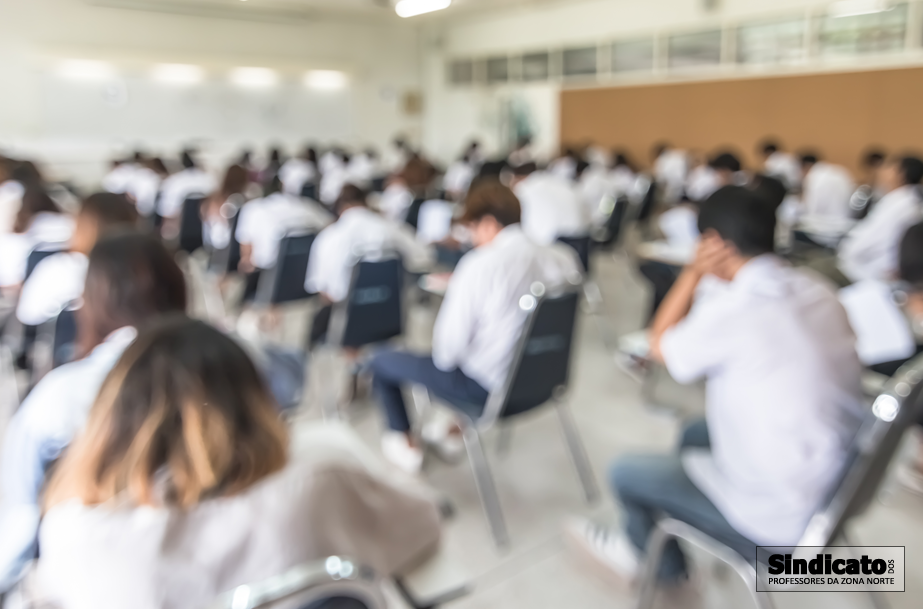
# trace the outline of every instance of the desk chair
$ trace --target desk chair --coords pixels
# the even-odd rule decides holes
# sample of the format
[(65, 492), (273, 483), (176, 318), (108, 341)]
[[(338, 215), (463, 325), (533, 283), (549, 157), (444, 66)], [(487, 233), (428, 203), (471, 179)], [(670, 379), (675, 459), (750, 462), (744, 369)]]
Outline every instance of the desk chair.
[(304, 287), (310, 253), (317, 235), (312, 232), (286, 235), (280, 242), (276, 265), (272, 269), (264, 270), (261, 274), (255, 301), (257, 305), (267, 306), (306, 300), (316, 295), (307, 292)]
[[(839, 538), (847, 546), (859, 545), (846, 533), (849, 521), (865, 512), (878, 492), (891, 462), (906, 431), (915, 424), (923, 411), (923, 356), (918, 356), (899, 370), (875, 401), (849, 450), (847, 462), (827, 499), (813, 515), (793, 554), (798, 559), (798, 547), (831, 547)], [(731, 566), (746, 583), (757, 606), (761, 609), (774, 608), (769, 592), (756, 592), (756, 580), (765, 573), (763, 563), (756, 564), (755, 557), (745, 557), (687, 524), (667, 517), (659, 522), (648, 544), (647, 555), (640, 581), (637, 609), (649, 609), (653, 601), (656, 577), (665, 543), (671, 539), (683, 540), (708, 552)], [(885, 609), (887, 605), (879, 593), (868, 591), (877, 609)]]
[(420, 210), (425, 202), (424, 198), (417, 197), (413, 201), (407, 211), (405, 218), (405, 223), (411, 226), (416, 231), (418, 227)]
[(594, 237), (592, 244), (594, 248), (609, 250), (613, 249), (619, 245), (627, 222), (628, 213), (631, 207), (631, 202), (627, 196), (623, 195), (614, 199), (610, 196), (604, 197), (600, 204), (600, 209), (606, 214), (606, 220), (601, 229)]
[(301, 197), (316, 200), (317, 196), (317, 187), (315, 182), (312, 180), (303, 184), (300, 195)]
[(646, 188), (639, 188), (639, 196), (635, 208), (635, 212), (633, 220), (647, 232), (656, 206), (659, 188), (656, 182), (649, 179)]
[(195, 194), (189, 196), (184, 200), (181, 211), (178, 241), (179, 249), (190, 254), (203, 246), (203, 223), (201, 217), (201, 207), (206, 197), (201, 194)]
[(66, 307), (55, 317), (38, 326), (36, 339), (33, 351), (32, 373), (29, 387), (33, 387), (51, 370), (69, 362), (73, 361), (76, 347), (77, 335), (76, 310)]
[(558, 237), (556, 241), (563, 244), (573, 249), (577, 255), (583, 267), (584, 272), (589, 276), (590, 270), (590, 261), (591, 239), (589, 236), (583, 236), (581, 237)]
[[(583, 443), (563, 396), (568, 386), (571, 355), (579, 297), (577, 290), (569, 290), (556, 296), (545, 296), (544, 285), (535, 284), (530, 295), (522, 296), (519, 306), (526, 316), (522, 333), (514, 353), (513, 363), (505, 381), (499, 389), (491, 392), (484, 408), (458, 401), (450, 404), (460, 414), (463, 436), (479, 493), (495, 542), (500, 547), (508, 546), (509, 538), (501, 506), (481, 442), (481, 434), (494, 427), (497, 423), (534, 410), (550, 402), (555, 406), (568, 448), (584, 490), (586, 500), (592, 504), (600, 495)], [(414, 399), (429, 399), (429, 394), (418, 387), (413, 391)]]
[[(27, 258), (24, 281), (28, 279), (40, 263), (45, 259), (62, 252), (66, 251), (66, 245), (59, 243), (43, 243), (35, 246), (29, 254)], [(32, 376), (34, 366), (30, 354), (34, 349), (36, 339), (38, 331), (37, 326), (27, 325), (22, 325), (22, 340), (17, 365), (21, 368), (29, 370)]]

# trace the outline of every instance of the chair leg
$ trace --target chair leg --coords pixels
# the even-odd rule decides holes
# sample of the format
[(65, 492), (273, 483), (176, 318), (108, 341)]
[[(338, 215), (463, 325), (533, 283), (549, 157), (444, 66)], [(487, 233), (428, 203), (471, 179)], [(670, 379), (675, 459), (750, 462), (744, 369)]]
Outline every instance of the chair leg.
[(473, 426), (466, 425), (463, 430), (463, 436), (479, 495), (496, 545), (501, 548), (507, 547), (509, 543), (509, 537), (496, 489), (482, 445), (478, 430)]
[(506, 457), (509, 453), (511, 445), (512, 431), (512, 426), (502, 422), (498, 425), (497, 444), (497, 454), (501, 457)]
[(331, 348), (325, 348), (322, 352), (322, 364), (320, 368), (324, 372), (319, 380), (322, 384), (321, 395), (320, 394), (322, 412), (324, 421), (329, 422), (338, 421), (342, 419), (341, 413), (338, 401), (340, 392), (338, 384), (341, 379), (336, 369), (337, 359), (335, 350)]
[(638, 595), (635, 609), (650, 609), (653, 605), (656, 589), (657, 577), (662, 557), (666, 544), (672, 535), (658, 526), (652, 532), (646, 548), (646, 555), (638, 582)]
[(572, 460), (583, 487), (586, 501), (591, 504), (595, 503), (599, 498), (600, 494), (598, 486), (584, 446), (571, 413), (566, 403), (558, 400), (556, 407), (557, 413)]

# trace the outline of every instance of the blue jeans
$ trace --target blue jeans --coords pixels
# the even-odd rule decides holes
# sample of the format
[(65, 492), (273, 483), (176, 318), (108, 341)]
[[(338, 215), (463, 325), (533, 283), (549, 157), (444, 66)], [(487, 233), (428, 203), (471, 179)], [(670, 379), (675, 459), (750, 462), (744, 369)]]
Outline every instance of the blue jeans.
[(488, 397), (488, 391), (475, 381), (467, 377), (459, 368), (449, 372), (442, 371), (435, 366), (431, 356), (421, 356), (394, 350), (388, 350), (380, 353), (374, 357), (370, 365), (373, 375), (373, 389), (384, 409), (391, 430), (405, 432), (410, 431), (410, 423), (402, 393), (402, 386), (408, 384), (417, 384), (425, 386), (432, 394), (472, 417), (476, 417), (482, 412)]
[[(738, 552), (750, 561), (755, 560), (756, 544), (738, 533), (712, 503), (685, 474), (678, 451), (672, 455), (629, 455), (618, 460), (611, 469), (610, 476), (612, 487), (624, 509), (626, 520), (625, 526), (628, 537), (636, 548), (643, 553), (658, 517), (667, 516), (685, 522)], [(670, 540), (665, 548), (659, 568), (658, 579), (663, 582), (674, 582), (687, 577), (686, 559), (675, 540)], [(708, 448), (710, 443), (705, 419), (693, 422), (684, 430), (679, 448), (696, 447)]]

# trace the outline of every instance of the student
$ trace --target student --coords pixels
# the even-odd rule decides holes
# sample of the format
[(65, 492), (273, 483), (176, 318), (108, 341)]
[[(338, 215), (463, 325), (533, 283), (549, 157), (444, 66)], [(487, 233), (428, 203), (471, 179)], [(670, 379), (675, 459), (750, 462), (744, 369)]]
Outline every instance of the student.
[(342, 151), (330, 151), (321, 158), (321, 176), (319, 190), (319, 200), (325, 205), (331, 208), (336, 201), (344, 185), (348, 183), (349, 176), (348, 171), (349, 156)]
[(241, 247), (241, 260), (238, 269), (248, 274), (244, 300), (248, 301), (255, 297), (261, 272), (275, 267), (278, 258), (280, 241), (289, 233), (296, 230), (319, 231), (331, 223), (332, 219), (331, 215), (319, 205), (308, 200), (286, 194), (282, 190), (281, 180), (276, 175), (265, 190), (266, 194), (263, 198), (250, 201), (241, 210), (235, 235)]
[(71, 237), (74, 225), (73, 217), (64, 214), (48, 194), (43, 184), (31, 182), (25, 185), (19, 210), (16, 215), (11, 233), (0, 235), (0, 287), (15, 288), (22, 283), (26, 275), (28, 258), (34, 248), (62, 249)]
[(386, 186), (379, 199), (378, 204), (378, 208), (384, 217), (393, 222), (402, 223), (406, 220), (408, 212), (414, 200), (415, 196), (410, 187), (404, 172), (392, 176), (388, 181)]
[(662, 199), (668, 206), (676, 203), (681, 198), (688, 171), (688, 160), (684, 151), (673, 147), (670, 143), (664, 142), (654, 146), (652, 155), (654, 160), (653, 169), (654, 180), (662, 187)]
[[(584, 521), (574, 522), (568, 530), (579, 548), (616, 574), (633, 579), (657, 517), (664, 515), (685, 521), (752, 560), (756, 546), (793, 546), (847, 463), (847, 450), (864, 413), (860, 381), (861, 368), (847, 316), (830, 285), (790, 267), (774, 255), (775, 211), (758, 195), (740, 187), (724, 187), (703, 204), (698, 220), (702, 238), (695, 260), (685, 268), (655, 318), (650, 334), (652, 357), (663, 362), (676, 381), (687, 383), (706, 378), (706, 419), (686, 428), (677, 455), (633, 455), (617, 461), (610, 480), (626, 515), (625, 537)], [(676, 584), (685, 579), (688, 569), (675, 541), (667, 546), (658, 576), (663, 584)], [(700, 284), (709, 275), (727, 283), (696, 296)]]
[(254, 364), (234, 341), (203, 322), (174, 316), (139, 334), (115, 365), (92, 408), (84, 431), (63, 458), (48, 484), (40, 533), (41, 555), (36, 568), (36, 596), (50, 605), (107, 609), (209, 606), (220, 594), (285, 573), (293, 568), (334, 555), (347, 556), (387, 577), (410, 568), (435, 552), (440, 536), (439, 510), (427, 492), (410, 481), (389, 479), (357, 439), (346, 428), (317, 426), (306, 435), (304, 447), (293, 443)]
[(802, 182), (802, 166), (797, 157), (782, 150), (781, 145), (773, 140), (766, 140), (758, 148), (758, 153), (763, 161), (763, 170), (765, 175), (779, 179), (789, 191), (799, 190)]
[(227, 247), (231, 241), (231, 221), (246, 202), (246, 192), (250, 184), (248, 171), (242, 165), (231, 165), (226, 171), (221, 186), (218, 191), (206, 199), (200, 211), (203, 222), (203, 243), (213, 250), (221, 250)]
[(279, 172), (279, 176), (284, 186), (284, 191), (288, 194), (296, 196), (301, 196), (304, 191), (306, 185), (313, 184), (317, 178), (317, 153), (313, 147), (307, 147), (301, 157), (293, 157), (285, 162), (282, 166)]
[(443, 187), (449, 200), (454, 201), (462, 201), (468, 190), (480, 164), (476, 162), (473, 156), (470, 146), (462, 157), (451, 164), (446, 171), (443, 180)]
[(895, 277), (898, 269), (898, 247), (902, 236), (908, 228), (919, 221), (923, 215), (923, 205), (921, 201), (920, 184), (923, 179), (923, 160), (910, 155), (891, 159), (881, 169), (879, 184), (887, 192), (866, 218), (850, 231), (839, 245), (837, 259), (840, 284), (869, 279), (888, 281)]
[(217, 185), (214, 177), (199, 167), (190, 150), (182, 151), (181, 160), (183, 169), (177, 173), (171, 175), (163, 181), (161, 194), (156, 211), (164, 220), (164, 234), (167, 238), (179, 233), (179, 218), (184, 203), (187, 198), (194, 195), (206, 196), (212, 193)]
[(628, 196), (633, 193), (637, 177), (636, 170), (626, 151), (616, 151), (613, 155), (613, 162), (610, 173), (610, 180), (613, 192), (616, 197), (621, 196)]
[(581, 200), (575, 184), (559, 175), (538, 171), (533, 162), (513, 169), (513, 177), (511, 187), (521, 205), (522, 229), (533, 241), (545, 245), (549, 245), (561, 237), (585, 237), (589, 235), (591, 219), (585, 204)]
[[(469, 193), (460, 222), (468, 226), (475, 248), (461, 259), (450, 281), (434, 328), (432, 354), (423, 356), (397, 351), (386, 351), (376, 356), (371, 365), (374, 390), (386, 414), (389, 428), (382, 441), (384, 456), (404, 471), (416, 473), (422, 465), (423, 450), (411, 441), (409, 420), (401, 389), (411, 384), (423, 384), (441, 399), (458, 399), (483, 407), (490, 392), (499, 388), (508, 372), (525, 316), (518, 303), (535, 282), (542, 282), (550, 292), (581, 279), (581, 264), (572, 249), (561, 245), (542, 246), (528, 237), (520, 225), (520, 205), (512, 190), (496, 182), (486, 182)], [(457, 450), (459, 438), (437, 438), (455, 445), (451, 450)]]
[(870, 149), (862, 155), (860, 161), (861, 183), (851, 198), (850, 205), (852, 217), (860, 220), (866, 217), (876, 203), (886, 194), (879, 183), (879, 175), (888, 155), (881, 149)]
[(802, 215), (817, 219), (841, 220), (850, 218), (850, 200), (855, 189), (855, 185), (848, 171), (843, 167), (819, 160), (817, 154), (807, 153), (801, 156), (803, 176), (802, 181)]
[(533, 142), (532, 137), (527, 135), (519, 138), (514, 149), (510, 153), (507, 158), (508, 165), (512, 167), (517, 167), (529, 163), (536, 162), (536, 158), (532, 148)]
[(349, 161), (347, 168), (347, 181), (364, 189), (371, 187), (372, 182), (378, 172), (377, 156), (374, 150), (370, 149), (366, 149), (352, 156)]
[(563, 154), (559, 157), (551, 162), (546, 169), (546, 172), (568, 182), (573, 182), (577, 177), (577, 168), (579, 163), (583, 160), (578, 152), (572, 148), (565, 148)]
[(691, 201), (701, 202), (705, 200), (721, 187), (734, 184), (742, 168), (740, 161), (733, 153), (723, 152), (716, 155), (705, 164), (699, 165), (690, 171), (686, 184), (686, 193)]
[(112, 160), (110, 171), (102, 178), (101, 185), (105, 191), (115, 194), (126, 194), (128, 190), (135, 172), (138, 167), (134, 161), (123, 158)]
[(83, 292), (88, 262), (87, 257), (99, 238), (109, 231), (118, 228), (128, 229), (137, 224), (138, 215), (134, 207), (123, 195), (110, 193), (95, 193), (84, 200), (75, 220), (75, 227), (68, 251), (52, 255), (40, 261), (28, 279), (24, 282), (16, 310), (17, 317), (22, 324), (36, 326), (54, 318), (70, 304), (79, 299)]
[(388, 250), (400, 254), (405, 268), (413, 272), (420, 272), (429, 268), (433, 260), (433, 254), (431, 248), (417, 241), (407, 226), (401, 222), (394, 222), (370, 210), (367, 205), (365, 191), (348, 183), (342, 190), (340, 197), (336, 204), (337, 221), (320, 232), (311, 249), (305, 281), (306, 292), (320, 294), (324, 305), (314, 318), (309, 339), (311, 346), (315, 345), (326, 337), (332, 305), (347, 298), (354, 265), (364, 257), (377, 255)]
[(0, 235), (12, 232), (16, 217), (19, 211), (24, 190), (23, 184), (14, 177), (15, 162), (11, 159), (5, 158), (0, 158)]
[(88, 412), (106, 376), (136, 334), (136, 329), (163, 313), (184, 311), (186, 306), (186, 280), (169, 253), (156, 237), (142, 233), (127, 232), (103, 237), (90, 252), (82, 306), (78, 311), (78, 355), (85, 357), (49, 372), (29, 394), (8, 425), (0, 463), (0, 593), (17, 581), (27, 561), (34, 557), (39, 514), (38, 502), (46, 472), (83, 427)]

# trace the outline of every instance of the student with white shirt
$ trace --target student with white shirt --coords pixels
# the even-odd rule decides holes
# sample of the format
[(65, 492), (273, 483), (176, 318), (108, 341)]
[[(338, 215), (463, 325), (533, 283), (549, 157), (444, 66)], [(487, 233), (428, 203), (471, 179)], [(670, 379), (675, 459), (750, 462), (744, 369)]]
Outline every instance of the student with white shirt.
[(279, 176), (284, 186), (284, 190), (288, 195), (301, 196), (306, 192), (304, 188), (313, 186), (318, 176), (316, 150), (312, 147), (307, 147), (301, 157), (293, 157), (285, 162), (280, 169)]
[(265, 189), (265, 197), (248, 202), (241, 208), (235, 236), (240, 244), (241, 254), (239, 270), (247, 274), (247, 282), (243, 301), (252, 300), (256, 295), (260, 274), (264, 270), (274, 268), (277, 263), (280, 241), (289, 233), (296, 231), (319, 231), (331, 223), (333, 218), (329, 212), (318, 204), (309, 200), (283, 193), (281, 180), (276, 175)]
[(771, 140), (766, 140), (758, 146), (758, 153), (763, 162), (763, 171), (765, 175), (779, 179), (789, 191), (796, 191), (801, 188), (802, 178), (802, 168), (800, 160), (795, 155), (785, 152), (777, 141)]
[(8, 158), (0, 157), (0, 235), (12, 232), (16, 217), (19, 211), (24, 190), (24, 186), (15, 176), (16, 162)]
[(116, 363), (89, 412), (85, 428), (58, 465), (47, 487), (40, 533), (41, 555), (36, 565), (33, 598), (37, 604), (66, 607), (180, 609), (209, 606), (219, 595), (333, 555), (347, 556), (387, 578), (412, 567), (436, 551), (440, 535), (440, 512), (430, 493), (413, 482), (387, 474), (350, 431), (338, 426), (312, 428), (302, 438), (290, 437), (275, 402), (250, 358), (234, 341), (203, 322), (174, 315), (142, 331)]
[(518, 139), (515, 147), (507, 157), (507, 161), (510, 166), (515, 167), (536, 161), (535, 155), (532, 149), (532, 136), (523, 136)]
[(348, 164), (350, 159), (348, 155), (340, 151), (330, 151), (321, 158), (321, 176), (319, 186), (319, 201), (329, 208), (333, 206), (337, 199), (343, 186), (349, 182)]
[(347, 171), (347, 181), (364, 189), (370, 188), (373, 180), (378, 173), (377, 155), (373, 149), (366, 149), (352, 156), (348, 162)]
[(855, 184), (848, 170), (841, 166), (822, 161), (815, 153), (806, 153), (801, 156), (803, 176), (801, 185), (802, 199), (802, 212), (806, 217), (828, 220), (844, 220), (851, 217), (850, 200), (855, 190)]
[(109, 231), (119, 228), (130, 228), (137, 224), (138, 216), (135, 208), (123, 195), (105, 192), (91, 195), (84, 200), (76, 217), (74, 230), (68, 251), (52, 255), (39, 262), (28, 279), (24, 282), (17, 305), (16, 316), (23, 325), (36, 326), (56, 317), (60, 312), (79, 299), (83, 292), (89, 254), (99, 238)]
[(211, 194), (217, 186), (215, 178), (210, 174), (199, 167), (193, 156), (192, 151), (186, 150), (181, 155), (182, 170), (169, 176), (163, 180), (160, 197), (157, 207), (157, 213), (163, 220), (162, 232), (165, 238), (173, 238), (179, 233), (179, 220), (185, 200), (194, 195), (205, 196)]
[(688, 173), (688, 160), (685, 151), (673, 147), (670, 143), (665, 142), (653, 146), (653, 173), (654, 179), (661, 187), (662, 200), (669, 206), (674, 204), (681, 198)]
[[(651, 356), (663, 362), (673, 377), (683, 384), (706, 378), (706, 421), (687, 427), (676, 455), (633, 455), (619, 459), (611, 473), (611, 482), (626, 515), (625, 537), (584, 521), (575, 521), (568, 529), (578, 547), (617, 575), (633, 578), (658, 516), (663, 515), (685, 521), (752, 560), (756, 546), (793, 546), (847, 464), (847, 451), (864, 413), (860, 379), (861, 367), (846, 314), (830, 285), (791, 267), (774, 255), (775, 212), (761, 197), (741, 187), (724, 187), (703, 204), (699, 217), (702, 239), (694, 261), (684, 269), (654, 320), (650, 334)], [(667, 545), (658, 578), (667, 585), (684, 581), (688, 569), (676, 542)], [(723, 282), (702, 293), (698, 289), (704, 278), (712, 276)]]
[(310, 332), (309, 344), (313, 346), (323, 340), (326, 336), (333, 304), (344, 300), (348, 295), (354, 265), (364, 257), (375, 256), (383, 252), (394, 251), (402, 257), (404, 268), (412, 272), (423, 272), (431, 266), (434, 254), (431, 247), (417, 241), (409, 228), (405, 224), (392, 221), (368, 208), (365, 191), (348, 183), (342, 190), (340, 197), (336, 204), (337, 220), (319, 233), (311, 248), (305, 282), (306, 292), (321, 294), (322, 306), (315, 316)]
[(468, 190), (480, 164), (475, 161), (470, 147), (461, 158), (449, 165), (443, 178), (443, 187), (449, 200), (454, 201), (462, 201)]
[(534, 163), (528, 163), (513, 169), (511, 187), (521, 205), (521, 228), (529, 237), (538, 243), (545, 245), (553, 244), (560, 237), (586, 237), (590, 232), (591, 218), (586, 206), (581, 200), (579, 193), (574, 182), (549, 172), (538, 171)]
[(135, 338), (137, 328), (145, 325), (156, 316), (170, 312), (184, 312), (186, 305), (185, 278), (170, 254), (156, 237), (142, 233), (128, 232), (107, 236), (99, 241), (90, 253), (82, 307), (78, 311), (78, 356), (86, 356), (49, 372), (28, 395), (10, 422), (3, 445), (0, 474), (0, 592), (7, 590), (18, 579), (27, 563), (34, 557), (40, 510), (39, 505), (45, 474), (83, 427), (88, 413), (103, 381), (125, 349)]
[(64, 249), (72, 234), (74, 225), (73, 217), (63, 213), (59, 207), (48, 194), (43, 184), (37, 183), (28, 183), (24, 187), (20, 209), (15, 216), (12, 233), (0, 234), (0, 288), (14, 289), (21, 285), (26, 277), (28, 259), (33, 249)]
[[(461, 259), (451, 278), (434, 327), (432, 355), (419, 355), (398, 351), (386, 351), (377, 355), (371, 364), (374, 390), (387, 417), (388, 430), (382, 438), (384, 456), (406, 472), (419, 472), (424, 451), (411, 440), (409, 419), (401, 388), (420, 383), (442, 399), (459, 399), (476, 406), (484, 406), (490, 392), (499, 388), (508, 372), (525, 317), (518, 301), (535, 282), (542, 282), (550, 291), (581, 280), (581, 265), (572, 249), (562, 245), (541, 245), (529, 238), (520, 226), (520, 204), (512, 191), (498, 182), (481, 184), (469, 193), (460, 222), (468, 226), (475, 248)], [(453, 444), (458, 445), (460, 438), (454, 437)]]
[(637, 178), (636, 168), (630, 159), (626, 151), (617, 151), (613, 153), (613, 163), (610, 170), (610, 180), (613, 193), (616, 197), (623, 196), (629, 196), (634, 193), (635, 185)]
[(246, 193), (250, 185), (249, 173), (243, 166), (234, 164), (226, 170), (220, 189), (203, 202), (200, 212), (203, 223), (203, 243), (212, 251), (223, 250), (231, 244), (233, 220), (247, 201)]

